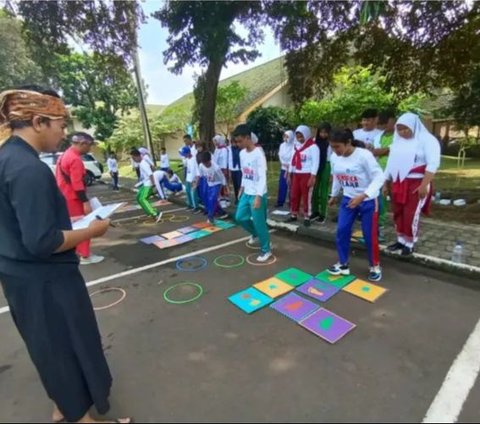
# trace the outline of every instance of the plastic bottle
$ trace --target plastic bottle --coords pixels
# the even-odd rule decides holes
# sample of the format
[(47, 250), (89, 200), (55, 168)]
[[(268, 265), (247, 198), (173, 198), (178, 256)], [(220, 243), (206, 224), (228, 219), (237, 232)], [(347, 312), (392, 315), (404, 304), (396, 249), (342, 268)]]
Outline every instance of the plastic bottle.
[(461, 264), (462, 262), (463, 264), (463, 254), (464, 256), (463, 246), (461, 242), (459, 241), (457, 241), (453, 250), (452, 255), (452, 262)]

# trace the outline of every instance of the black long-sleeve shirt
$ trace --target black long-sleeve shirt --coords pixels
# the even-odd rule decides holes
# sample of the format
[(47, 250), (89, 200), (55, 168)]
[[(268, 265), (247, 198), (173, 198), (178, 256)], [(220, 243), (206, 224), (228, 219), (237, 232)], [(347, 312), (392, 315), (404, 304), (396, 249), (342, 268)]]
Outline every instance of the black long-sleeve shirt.
[(43, 274), (56, 271), (52, 265), (59, 264), (78, 264), (78, 259), (74, 250), (60, 253), (54, 253), (63, 244), (64, 238), (61, 230), (71, 230), (71, 223), (65, 201), (58, 188), (52, 172), (49, 167), (40, 160), (37, 152), (21, 138), (13, 136), (0, 149), (0, 273), (22, 277), (27, 276), (34, 277), (39, 271)]

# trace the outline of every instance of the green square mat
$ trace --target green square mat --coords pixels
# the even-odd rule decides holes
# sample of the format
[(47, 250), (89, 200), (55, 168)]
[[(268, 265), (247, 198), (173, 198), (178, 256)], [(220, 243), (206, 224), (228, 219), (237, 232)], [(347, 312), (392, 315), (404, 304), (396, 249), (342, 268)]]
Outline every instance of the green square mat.
[(356, 279), (356, 277), (352, 275), (346, 276), (334, 276), (330, 274), (327, 270), (326, 270), (316, 275), (318, 276), (314, 277), (321, 281), (332, 285), (340, 289), (342, 289)]
[(296, 268), (290, 268), (274, 276), (277, 278), (294, 287), (297, 287), (305, 283), (313, 278), (313, 276), (300, 270)]

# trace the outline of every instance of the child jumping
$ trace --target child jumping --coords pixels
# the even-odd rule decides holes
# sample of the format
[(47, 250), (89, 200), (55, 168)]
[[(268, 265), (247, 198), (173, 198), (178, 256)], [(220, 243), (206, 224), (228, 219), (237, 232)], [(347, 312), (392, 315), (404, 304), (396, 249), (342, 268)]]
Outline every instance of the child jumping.
[(261, 252), (256, 261), (263, 263), (268, 261), (272, 256), (270, 237), (266, 220), (267, 216), (267, 163), (265, 155), (262, 149), (255, 144), (256, 137), (250, 130), (246, 124), (241, 124), (235, 128), (233, 135), (242, 150), (240, 154), (240, 160), (242, 171), (242, 185), (240, 193), (240, 198), (236, 213), (236, 220), (251, 236), (249, 244), (254, 246), (260, 240)]
[(154, 175), (151, 166), (150, 161), (144, 157), (143, 160), (141, 153), (136, 149), (131, 150), (131, 156), (133, 161), (139, 164), (140, 173), (142, 185), (139, 189), (136, 198), (137, 202), (148, 216), (155, 218), (157, 222), (161, 219), (162, 214), (153, 207), (148, 200), (153, 192), (153, 187), (155, 184)]
[(353, 224), (358, 216), (360, 216), (363, 234), (368, 251), (370, 270), (367, 278), (372, 282), (380, 281), (382, 277), (382, 271), (380, 265), (378, 233), (378, 197), (385, 180), (384, 173), (372, 153), (367, 149), (355, 147), (351, 130), (337, 130), (332, 133), (330, 142), (333, 152), (331, 158), (333, 181), (332, 191), (329, 203), (330, 207), (334, 205), (337, 197), (343, 188), (343, 197), (340, 204), (336, 239), (339, 262), (328, 269), (329, 273), (333, 275), (350, 275), (349, 258)]

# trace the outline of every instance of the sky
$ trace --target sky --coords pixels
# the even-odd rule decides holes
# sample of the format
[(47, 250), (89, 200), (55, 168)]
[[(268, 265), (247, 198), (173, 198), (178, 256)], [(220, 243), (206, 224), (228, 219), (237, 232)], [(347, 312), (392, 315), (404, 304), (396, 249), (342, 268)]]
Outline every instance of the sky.
[[(163, 51), (167, 49), (168, 30), (161, 27), (160, 22), (149, 15), (161, 8), (163, 2), (159, 0), (147, 0), (141, 3), (148, 21), (139, 28), (139, 53), (142, 76), (148, 86), (147, 104), (156, 104), (167, 105), (184, 95), (192, 91), (194, 82), (193, 77), (195, 72), (200, 74), (200, 68), (185, 67), (181, 75), (175, 75), (167, 70), (168, 66), (163, 63)], [(274, 39), (273, 33), (268, 30), (265, 34), (264, 44), (257, 46), (261, 55), (257, 60), (246, 65), (242, 64), (230, 64), (222, 70), (221, 79), (226, 78), (279, 57), (281, 53), (280, 48)]]

